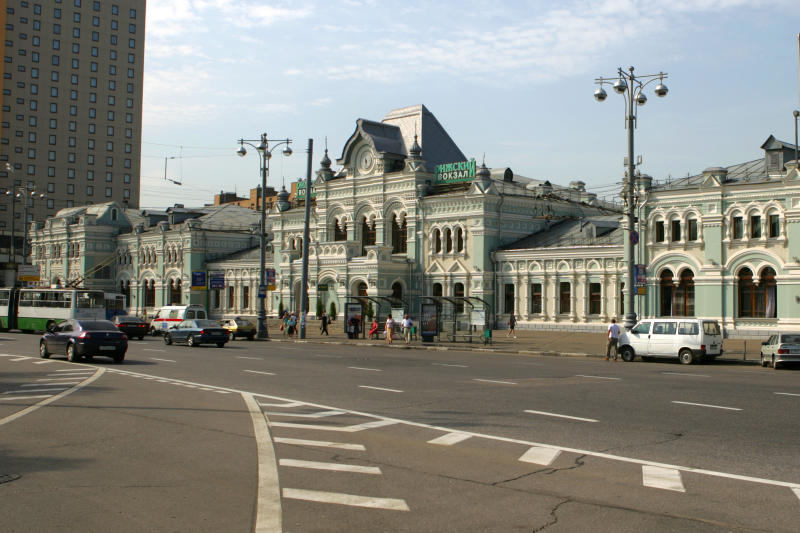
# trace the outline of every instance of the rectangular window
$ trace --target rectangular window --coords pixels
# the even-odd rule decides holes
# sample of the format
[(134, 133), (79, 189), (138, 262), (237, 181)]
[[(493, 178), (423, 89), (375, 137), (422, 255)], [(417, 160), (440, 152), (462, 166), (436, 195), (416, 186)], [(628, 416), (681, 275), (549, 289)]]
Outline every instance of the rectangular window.
[(568, 282), (559, 282), (559, 313), (564, 314), (571, 312), (571, 284)]
[(241, 308), (245, 309), (249, 309), (250, 305), (249, 286), (245, 285), (243, 286), (242, 287), (242, 297)]
[(681, 225), (679, 220), (672, 220), (671, 223), (671, 241), (676, 242), (681, 240)]
[(780, 232), (779, 215), (775, 214), (771, 214), (769, 217), (769, 238), (775, 238), (780, 236)]
[(106, 187), (105, 192), (105, 196), (107, 197), (111, 197), (112, 195), (112, 188), (110, 187)]
[(601, 300), (602, 292), (600, 283), (590, 283), (589, 292), (589, 314), (595, 315), (599, 315), (601, 312)]
[(750, 216), (750, 234), (751, 238), (759, 238), (762, 236), (761, 225), (761, 217), (756, 215)]
[(514, 308), (515, 288), (513, 284), (504, 284), (504, 314), (510, 314), (514, 312)]
[(530, 310), (531, 314), (542, 314), (542, 285), (538, 283), (533, 283), (535, 284), (531, 284), (531, 308)]
[(698, 241), (698, 228), (696, 219), (689, 219), (688, 221), (687, 240), (692, 241)]
[(738, 216), (734, 216), (732, 220), (733, 239), (743, 239), (743, 221), (742, 217)]
[(655, 242), (664, 242), (665, 234), (664, 221), (657, 221), (655, 224)]

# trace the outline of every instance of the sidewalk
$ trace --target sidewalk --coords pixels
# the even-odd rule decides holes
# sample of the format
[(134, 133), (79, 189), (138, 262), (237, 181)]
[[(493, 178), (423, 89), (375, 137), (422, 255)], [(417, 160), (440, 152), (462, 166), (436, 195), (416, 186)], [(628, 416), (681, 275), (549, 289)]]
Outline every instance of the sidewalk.
[[(351, 344), (402, 349), (465, 350), (486, 352), (579, 357), (605, 357), (606, 337), (605, 333), (570, 332), (537, 330), (516, 330), (516, 338), (507, 337), (507, 330), (494, 330), (491, 344), (486, 345), (476, 336), (472, 343), (464, 341), (449, 342), (443, 333), (439, 342), (423, 343), (419, 338), (407, 345), (402, 339), (395, 340), (391, 346), (384, 340), (348, 339), (342, 321), (338, 320), (329, 325), (329, 336), (320, 335), (319, 322), (313, 319), (308, 325), (306, 332), (306, 339), (300, 341), (297, 334), (292, 341), (339, 344)], [(725, 339), (723, 343), (724, 354), (716, 360), (732, 364), (760, 364), (760, 340)], [(268, 322), (270, 341), (291, 342), (279, 329), (279, 321), (271, 318)]]

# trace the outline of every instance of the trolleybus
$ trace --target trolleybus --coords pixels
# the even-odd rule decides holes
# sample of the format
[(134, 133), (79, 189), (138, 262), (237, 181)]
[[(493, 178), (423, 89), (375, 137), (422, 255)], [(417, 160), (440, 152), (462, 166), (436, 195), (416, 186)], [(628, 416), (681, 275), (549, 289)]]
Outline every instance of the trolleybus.
[(4, 329), (19, 329), (23, 331), (45, 331), (51, 325), (70, 318), (81, 319), (106, 319), (106, 310), (103, 292), (77, 288), (56, 289), (46, 288), (0, 288), (0, 326)]

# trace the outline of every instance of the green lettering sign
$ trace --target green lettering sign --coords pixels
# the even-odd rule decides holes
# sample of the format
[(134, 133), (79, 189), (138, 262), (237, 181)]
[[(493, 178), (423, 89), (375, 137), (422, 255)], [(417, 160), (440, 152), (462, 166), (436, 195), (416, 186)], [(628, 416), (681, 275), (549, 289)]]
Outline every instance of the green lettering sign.
[[(297, 199), (305, 199), (306, 193), (306, 180), (302, 180), (297, 182), (295, 197)], [(316, 198), (316, 190), (314, 186), (312, 186), (311, 194), (311, 198)]]
[(475, 179), (476, 169), (476, 163), (473, 158), (468, 161), (441, 164), (435, 167), (435, 184), (438, 185), (467, 182)]

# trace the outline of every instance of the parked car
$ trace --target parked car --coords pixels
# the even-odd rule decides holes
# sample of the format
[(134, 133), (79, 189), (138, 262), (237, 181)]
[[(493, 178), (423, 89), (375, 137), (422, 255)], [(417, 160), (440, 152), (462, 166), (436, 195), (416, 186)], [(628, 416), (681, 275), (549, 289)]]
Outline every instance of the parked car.
[(148, 332), (148, 323), (144, 320), (136, 316), (128, 315), (116, 315), (111, 320), (118, 329), (124, 333), (130, 338), (137, 337), (140, 341)]
[(235, 338), (244, 337), (251, 341), (253, 340), (256, 334), (256, 326), (248, 320), (237, 317), (234, 319), (227, 319), (221, 320), (221, 324), (229, 333), (229, 340), (233, 341)]
[(40, 340), (39, 349), (41, 358), (49, 358), (51, 354), (66, 354), (68, 361), (77, 362), (84, 358), (90, 362), (95, 355), (101, 355), (111, 357), (115, 363), (123, 363), (128, 345), (128, 337), (109, 320), (87, 320), (69, 319), (50, 327), (50, 330), (43, 334)]
[(218, 321), (208, 320), (185, 320), (171, 327), (164, 333), (164, 340), (165, 344), (170, 345), (174, 343), (186, 343), (189, 347), (197, 346), (204, 343), (214, 343), (219, 347), (223, 347), (228, 340), (228, 332)]
[(712, 360), (722, 354), (722, 336), (720, 326), (716, 320), (688, 318), (659, 318), (642, 320), (629, 331), (620, 336), (618, 351), (624, 361), (633, 361), (637, 354), (643, 359), (656, 358), (676, 358), (683, 364)]
[(763, 367), (768, 365), (777, 370), (782, 363), (800, 362), (800, 334), (796, 333), (778, 333), (769, 337), (768, 341), (762, 342), (761, 351), (761, 366)]

